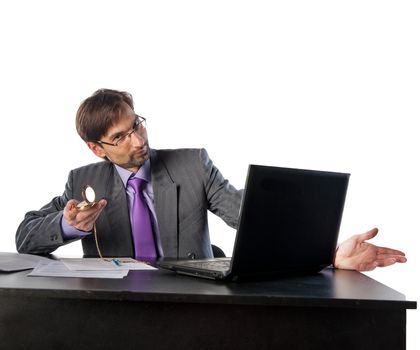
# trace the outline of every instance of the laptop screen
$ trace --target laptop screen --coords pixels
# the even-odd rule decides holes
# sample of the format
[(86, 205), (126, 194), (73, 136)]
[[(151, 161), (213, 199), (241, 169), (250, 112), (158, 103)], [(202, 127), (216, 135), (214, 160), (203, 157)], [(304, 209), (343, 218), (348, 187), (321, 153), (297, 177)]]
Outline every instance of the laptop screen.
[(333, 262), (345, 200), (349, 177), (349, 174), (341, 173), (265, 166), (249, 165), (248, 174), (239, 223), (233, 254), (232, 273), (236, 275), (260, 274), (265, 271), (269, 273), (283, 272), (289, 273), (317, 271)]

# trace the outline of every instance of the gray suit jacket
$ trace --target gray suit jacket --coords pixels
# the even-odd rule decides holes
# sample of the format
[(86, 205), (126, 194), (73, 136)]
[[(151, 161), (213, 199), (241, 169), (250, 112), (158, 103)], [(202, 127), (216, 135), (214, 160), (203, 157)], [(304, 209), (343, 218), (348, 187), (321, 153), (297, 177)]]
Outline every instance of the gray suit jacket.
[[(231, 227), (237, 227), (239, 209), (242, 197), (242, 191), (238, 191), (227, 181), (213, 164), (204, 149), (180, 149), (178, 150), (150, 150), (152, 183), (154, 192), (154, 202), (164, 256), (174, 258), (185, 258), (193, 256), (199, 258), (212, 257), (207, 218), (207, 209), (220, 217)], [(123, 184), (113, 164), (106, 160), (79, 168), (71, 171), (63, 195), (55, 198), (38, 211), (28, 212), (16, 233), (16, 249), (21, 253), (43, 254), (52, 252), (59, 247), (70, 242), (63, 240), (60, 223), (63, 209), (70, 198), (81, 200), (81, 190), (87, 183), (94, 188), (98, 198), (106, 198), (108, 203), (96, 222), (99, 245), (104, 256), (134, 256), (134, 252), (126, 194)], [(84, 256), (97, 256), (93, 234), (82, 238)]]

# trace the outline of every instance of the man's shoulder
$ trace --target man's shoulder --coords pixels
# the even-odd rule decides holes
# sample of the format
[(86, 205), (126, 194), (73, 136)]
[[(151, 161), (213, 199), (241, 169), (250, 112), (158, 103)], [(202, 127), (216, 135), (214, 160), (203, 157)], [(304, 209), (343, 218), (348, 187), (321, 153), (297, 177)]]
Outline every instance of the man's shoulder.
[(112, 163), (104, 160), (104, 161), (97, 162), (78, 167), (72, 170), (73, 173), (78, 174), (90, 173), (92, 172), (97, 173), (112, 168)]
[(196, 159), (203, 156), (207, 157), (207, 151), (203, 148), (179, 148), (177, 149), (155, 149), (152, 151), (152, 155), (154, 151), (156, 157), (162, 160), (166, 160), (189, 159)]
[(160, 169), (160, 165), (164, 165), (167, 170), (171, 172), (180, 172), (185, 175), (185, 172), (191, 171), (192, 172), (199, 171), (201, 172), (205, 164), (209, 162), (209, 158), (207, 153), (204, 148), (183, 148), (181, 149), (165, 149), (153, 150), (151, 153), (151, 159), (152, 169), (156, 170), (156, 166)]
[(175, 149), (153, 149), (157, 154), (162, 155), (168, 155), (187, 154), (196, 154), (203, 150), (203, 148), (177, 148)]

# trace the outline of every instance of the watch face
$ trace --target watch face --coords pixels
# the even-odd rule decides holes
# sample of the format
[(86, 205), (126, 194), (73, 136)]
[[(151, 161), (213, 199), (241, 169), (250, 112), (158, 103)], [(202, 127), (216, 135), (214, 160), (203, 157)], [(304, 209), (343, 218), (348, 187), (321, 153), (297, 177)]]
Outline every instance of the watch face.
[(95, 202), (95, 192), (93, 188), (91, 186), (87, 185), (84, 189), (82, 193), (82, 195), (85, 201), (89, 203), (91, 203)]
[(83, 208), (92, 206), (96, 204), (95, 199), (96, 197), (94, 189), (91, 186), (87, 185), (83, 188), (82, 192), (82, 196), (84, 200), (77, 205), (78, 208)]

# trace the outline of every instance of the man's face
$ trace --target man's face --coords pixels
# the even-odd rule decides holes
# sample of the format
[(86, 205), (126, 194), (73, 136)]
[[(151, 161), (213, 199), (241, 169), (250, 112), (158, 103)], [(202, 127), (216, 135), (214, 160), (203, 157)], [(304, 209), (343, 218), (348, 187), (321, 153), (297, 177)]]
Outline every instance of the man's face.
[(119, 122), (109, 128), (107, 132), (100, 141), (111, 144), (104, 144), (99, 145), (95, 143), (88, 142), (89, 148), (98, 156), (103, 158), (105, 157), (110, 161), (124, 168), (133, 172), (137, 172), (138, 170), (149, 157), (149, 149), (147, 132), (132, 109), (128, 107), (128, 105)]

